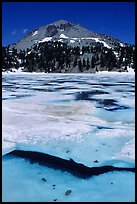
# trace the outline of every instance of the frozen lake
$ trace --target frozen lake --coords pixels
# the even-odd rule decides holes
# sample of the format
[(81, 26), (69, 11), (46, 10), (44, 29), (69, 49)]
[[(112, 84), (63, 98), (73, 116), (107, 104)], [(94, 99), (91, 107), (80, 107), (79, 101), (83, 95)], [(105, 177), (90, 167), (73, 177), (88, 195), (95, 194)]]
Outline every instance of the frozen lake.
[[(135, 75), (127, 73), (99, 73), (95, 74), (3, 74), (2, 79), (2, 150), (3, 155), (14, 150), (19, 150), (40, 152), (52, 155), (66, 160), (73, 159), (76, 163), (81, 163), (89, 167), (100, 167), (106, 165), (111, 165), (117, 167), (134, 167), (135, 163)], [(82, 179), (75, 176), (70, 173), (52, 168), (44, 167), (36, 163), (31, 163), (24, 158), (5, 156), (2, 162), (2, 184), (3, 202), (8, 201), (36, 201), (63, 202), (83, 201), (96, 202), (101, 201), (105, 202), (120, 201), (135, 201), (135, 176), (133, 172), (123, 171), (115, 171), (106, 173), (86, 179)], [(67, 190), (70, 194), (68, 195), (64, 194)]]

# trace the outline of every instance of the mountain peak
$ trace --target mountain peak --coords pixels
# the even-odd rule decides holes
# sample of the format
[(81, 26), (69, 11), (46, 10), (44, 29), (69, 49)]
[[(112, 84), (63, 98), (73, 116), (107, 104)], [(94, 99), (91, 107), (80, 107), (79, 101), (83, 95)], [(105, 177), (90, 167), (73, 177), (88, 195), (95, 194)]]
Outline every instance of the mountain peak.
[(124, 46), (124, 44), (118, 40), (115, 39), (110, 36), (103, 35), (98, 33), (96, 33), (85, 28), (78, 24), (69, 22), (69, 21), (62, 19), (59, 20), (54, 22), (47, 25), (41, 27), (35, 30), (34, 30), (28, 34), (22, 39), (13, 46), (19, 51), (20, 50), (24, 50), (28, 48), (30, 48), (36, 44), (42, 43), (48, 41), (57, 41), (66, 43), (70, 46), (74, 47), (81, 46), (79, 47), (86, 46), (86, 44), (90, 44), (103, 43), (104, 47), (111, 48), (115, 46), (120, 44), (120, 45)]
[(59, 26), (62, 24), (69, 24), (73, 25), (73, 24), (65, 20), (61, 19), (57, 21), (50, 24), (51, 26), (51, 24), (54, 25), (52, 24)]
[[(4, 60), (4, 65), (5, 69), (10, 68), (15, 64), (15, 67), (24, 66), (26, 70), (32, 71), (33, 70), (45, 70), (45, 72), (85, 72), (92, 73), (97, 71), (108, 70), (108, 71), (115, 70), (120, 70), (127, 71), (127, 66), (135, 68), (134, 55), (134, 49), (136, 49), (131, 46), (129, 50), (127, 45), (119, 40), (105, 34), (96, 33), (85, 28), (78, 24), (72, 23), (62, 19), (34, 30), (29, 33), (25, 37), (15, 44), (10, 46), (9, 49), (5, 48), (4, 54), (6, 53)], [(19, 54), (19, 59), (16, 58), (16, 50)], [(23, 49), (25, 53), (23, 54), (19, 51)], [(12, 57), (13, 61), (12, 62), (8, 56)], [(23, 59), (24, 61), (22, 63), (22, 56), (24, 56)], [(7, 62), (7, 57), (9, 59)], [(127, 53), (125, 57), (125, 53)]]

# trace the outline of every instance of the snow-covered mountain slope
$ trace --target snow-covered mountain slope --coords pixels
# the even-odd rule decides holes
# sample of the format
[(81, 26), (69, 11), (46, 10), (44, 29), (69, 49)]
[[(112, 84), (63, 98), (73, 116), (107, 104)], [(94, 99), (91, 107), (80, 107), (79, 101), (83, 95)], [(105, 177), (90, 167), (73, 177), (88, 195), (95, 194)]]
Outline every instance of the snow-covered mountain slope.
[(64, 20), (60, 20), (45, 26), (43, 26), (37, 29), (32, 31), (14, 45), (10, 46), (13, 47), (14, 47), (18, 50), (23, 50), (29, 48), (31, 48), (33, 45), (38, 44), (42, 42), (49, 41), (59, 41), (67, 43), (72, 46), (84, 46), (87, 44), (89, 44), (95, 42), (100, 42), (104, 44), (104, 46), (109, 47), (114, 47), (114, 45), (124, 46), (126, 44), (122, 42), (109, 36), (103, 34), (99, 34), (91, 31), (85, 28), (78, 24), (74, 24)]
[(74, 24), (64, 20), (60, 20), (32, 31), (28, 34), (22, 39), (15, 44), (6, 47), (2, 47), (2, 71), (8, 71), (14, 68), (16, 69), (23, 68), (23, 71), (32, 72), (60, 73), (79, 73), (83, 72), (94, 73), (98, 71), (117, 71), (122, 72), (129, 71), (126, 69), (131, 68), (135, 71), (135, 46), (120, 41), (104, 34), (99, 34), (91, 31), (83, 27), (78, 24)]

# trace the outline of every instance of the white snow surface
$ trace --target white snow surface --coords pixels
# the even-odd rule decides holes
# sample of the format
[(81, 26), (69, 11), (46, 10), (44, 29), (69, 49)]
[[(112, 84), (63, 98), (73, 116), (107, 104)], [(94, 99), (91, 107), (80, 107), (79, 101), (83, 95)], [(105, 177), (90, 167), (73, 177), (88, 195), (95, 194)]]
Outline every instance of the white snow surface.
[(69, 37), (65, 36), (62, 32), (62, 34), (60, 34), (60, 38), (66, 38), (67, 39)]
[(128, 72), (132, 74), (132, 73), (135, 74), (134, 70), (133, 69), (128, 67), (128, 69), (127, 67)]
[(58, 42), (63, 42), (63, 40), (61, 39), (59, 39)]
[(75, 40), (70, 40), (70, 43), (75, 43)]
[[(71, 158), (78, 162), (91, 167), (95, 166), (110, 165), (124, 167), (134, 167), (135, 159), (135, 96), (134, 92), (135, 78), (133, 72), (121, 73), (100, 72), (95, 74), (33, 74), (14, 73), (3, 74), (2, 105), (2, 154), (4, 155), (12, 150), (17, 149), (47, 153), (55, 156), (67, 159)], [(15, 159), (9, 160), (4, 159), (2, 164), (3, 170), (3, 201), (53, 201), (54, 197), (58, 201), (105, 201), (134, 201), (135, 192), (134, 185), (134, 173), (128, 172), (112, 172), (93, 177), (87, 180), (82, 180), (75, 177), (68, 173), (33, 164), (33, 165), (23, 159)], [(96, 100), (111, 99), (116, 100), (119, 106), (128, 107), (127, 109), (120, 109), (113, 111), (109, 111), (110, 106), (99, 106)], [(69, 196), (65, 196), (64, 192), (69, 189), (73, 190)], [(96, 91), (103, 91), (108, 92), (103, 94), (92, 94)], [(46, 175), (47, 182), (43, 183), (40, 179)], [(55, 183), (57, 188), (53, 190), (51, 185)], [(84, 93), (86, 98), (82, 100)], [(98, 163), (93, 162), (97, 159)], [(87, 99), (87, 92), (89, 94)]]
[(46, 37), (40, 41), (38, 41), (39, 43), (51, 41), (52, 39), (52, 37)]
[(30, 51), (26, 54), (30, 54), (32, 52)]
[(119, 46), (124, 47), (124, 44), (122, 43), (119, 44), (121, 45)]
[(111, 48), (106, 42), (102, 41), (98, 38), (89, 38), (95, 40), (97, 42), (103, 43), (105, 47), (109, 48), (107, 49), (111, 49)]
[(17, 59), (20, 64), (21, 64), (22, 60), (21, 59)]
[(38, 34), (38, 30), (36, 31), (31, 35), (34, 36)]

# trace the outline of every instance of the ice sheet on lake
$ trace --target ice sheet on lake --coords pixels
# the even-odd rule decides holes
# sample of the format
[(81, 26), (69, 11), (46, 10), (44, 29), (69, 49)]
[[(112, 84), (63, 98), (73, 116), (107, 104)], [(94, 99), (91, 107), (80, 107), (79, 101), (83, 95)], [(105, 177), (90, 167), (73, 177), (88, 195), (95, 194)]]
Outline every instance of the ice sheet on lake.
[[(76, 162), (82, 163), (88, 166), (99, 166), (112, 164), (113, 166), (130, 167), (134, 167), (135, 151), (135, 97), (134, 93), (135, 85), (134, 73), (114, 73), (104, 73), (94, 74), (5, 74), (3, 76), (3, 86), (2, 95), (3, 99), (2, 106), (2, 142), (3, 154), (15, 149), (44, 152), (53, 155), (67, 159), (73, 158)], [(119, 201), (123, 200), (130, 201), (134, 201), (134, 190), (133, 173), (115, 173), (115, 177), (112, 172), (108, 176), (102, 175), (95, 179), (95, 183), (91, 180), (79, 184), (83, 181), (74, 180), (73, 185), (76, 191), (76, 196), (69, 197), (68, 201), (99, 201), (105, 199), (105, 201), (113, 200)], [(113, 177), (114, 181), (121, 179), (119, 184), (114, 188), (113, 195), (111, 193), (111, 188), (104, 192), (100, 189), (108, 179)], [(76, 190), (79, 185), (83, 188), (88, 184), (88, 192), (90, 184), (96, 192), (101, 191), (100, 195), (93, 192), (94, 196), (90, 196), (90, 192), (82, 196), (81, 193)], [(21, 196), (16, 197), (15, 190), (17, 187), (16, 175), (13, 175), (8, 168), (6, 173), (11, 176), (15, 184), (9, 200), (22, 200)], [(12, 166), (14, 162), (5, 160), (3, 167), (5, 169), (7, 164), (11, 164), (9, 168), (13, 168)], [(30, 200), (34, 201), (35, 188), (31, 196), (27, 195), (26, 200)], [(121, 182), (125, 177), (132, 180), (130, 184)], [(119, 194), (117, 189), (121, 189), (125, 185), (129, 186)], [(59, 190), (58, 195), (60, 195), (59, 201), (65, 201), (66, 197), (62, 197)], [(8, 200), (7, 194), (8, 190), (4, 191), (4, 201)], [(103, 101), (116, 101), (116, 103), (103, 103)], [(23, 177), (27, 183), (28, 177), (24, 178), (29, 170), (27, 170)], [(25, 163), (18, 165), (18, 168), (24, 168)], [(52, 196), (47, 198), (47, 202), (52, 200), (53, 196), (51, 192)], [(46, 201), (42, 190), (41, 199)], [(9, 181), (5, 181), (4, 185), (10, 185)], [(102, 183), (101, 187), (98, 185), (100, 178)], [(131, 185), (131, 194), (127, 193)], [(24, 183), (21, 191), (26, 188)], [(113, 110), (116, 106), (120, 109)], [(42, 181), (36, 181), (36, 185)], [(70, 178), (65, 175), (64, 179)], [(42, 187), (38, 185), (39, 191)], [(23, 183), (20, 177), (19, 182)], [(33, 185), (31, 180), (29, 185)], [(122, 197), (125, 192), (126, 197)], [(63, 180), (59, 182), (65, 182)], [(49, 178), (49, 173), (47, 173)]]
[[(3, 90), (3, 97), (7, 95), (7, 100), (3, 100), (3, 140), (9, 142), (14, 143), (18, 146), (23, 148), (24, 145), (30, 145), (26, 148), (42, 149), (46, 153), (49, 148), (51, 153), (67, 158), (72, 157), (78, 161), (90, 166), (94, 165), (94, 159), (99, 159), (101, 163), (105, 159), (110, 161), (112, 157), (116, 157), (116, 153), (123, 151), (124, 146), (127, 146), (127, 142), (134, 141), (134, 96), (129, 97), (124, 88), (135, 90), (132, 86), (134, 82), (134, 76), (124, 77), (118, 75), (115, 80), (112, 75), (109, 76), (105, 75), (101, 78), (96, 75), (87, 76), (83, 75), (83, 79), (74, 74), (74, 77), (58, 75), (41, 75), (36, 78), (35, 75), (21, 76), (5, 76), (3, 84), (5, 87)], [(130, 107), (130, 109), (108, 112), (103, 108), (96, 108), (98, 107), (96, 103), (89, 100), (75, 100), (75, 94), (87, 91), (85, 90), (91, 91), (100, 90), (107, 91), (109, 94), (97, 94), (90, 98), (110, 98), (117, 99), (118, 102)], [(134, 159), (133, 149), (134, 143), (132, 146), (132, 154), (128, 153), (126, 158)], [(103, 88), (94, 86), (93, 84), (103, 86), (106, 82), (108, 85)], [(8, 93), (10, 93), (13, 91), (15, 99), (13, 100), (13, 95), (8, 97)], [(28, 96), (19, 99), (15, 98), (22, 95)], [(65, 153), (65, 149), (71, 149), (69, 154)], [(111, 143), (115, 151), (111, 151), (110, 144)], [(116, 87), (119, 87), (124, 90), (117, 91)], [(91, 154), (90, 158), (85, 157), (86, 154)], [(103, 154), (94, 152), (97, 151), (103, 151)], [(107, 142), (105, 149), (102, 144)], [(70, 147), (69, 147), (70, 141), (74, 144)], [(109, 86), (109, 81), (111, 81), (110, 85), (114, 84), (114, 86)], [(97, 126), (105, 126), (101, 129)], [(130, 84), (128, 78), (132, 79)], [(10, 89), (7, 83), (12, 86)], [(61, 142), (65, 145), (60, 146)], [(120, 155), (121, 159), (123, 158), (121, 153)], [(124, 84), (120, 82), (124, 80)], [(125, 95), (122, 97), (123, 91)], [(119, 142), (120, 139), (123, 142)], [(3, 148), (5, 149), (4, 143)]]

